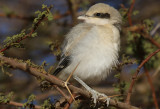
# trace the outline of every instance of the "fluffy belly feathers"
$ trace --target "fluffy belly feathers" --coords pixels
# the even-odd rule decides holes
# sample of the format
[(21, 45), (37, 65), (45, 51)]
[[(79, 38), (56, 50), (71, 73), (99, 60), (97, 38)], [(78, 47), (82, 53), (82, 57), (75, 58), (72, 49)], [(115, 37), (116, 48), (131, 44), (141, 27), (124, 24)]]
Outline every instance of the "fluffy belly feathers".
[(89, 34), (79, 41), (79, 43), (72, 49), (71, 60), (72, 61), (70, 65), (65, 69), (64, 70), (60, 76), (60, 78), (66, 79), (73, 70), (78, 65), (73, 75), (76, 75), (84, 81), (90, 83), (90, 81), (98, 82), (105, 78), (106, 78), (112, 67), (113, 66), (118, 62), (118, 51), (116, 47), (115, 49), (115, 43), (111, 43), (113, 40), (112, 36), (109, 36), (105, 34), (101, 34), (103, 35), (98, 37), (94, 35), (98, 35), (97, 32), (97, 31), (92, 30), (94, 31), (89, 33), (91, 34)]

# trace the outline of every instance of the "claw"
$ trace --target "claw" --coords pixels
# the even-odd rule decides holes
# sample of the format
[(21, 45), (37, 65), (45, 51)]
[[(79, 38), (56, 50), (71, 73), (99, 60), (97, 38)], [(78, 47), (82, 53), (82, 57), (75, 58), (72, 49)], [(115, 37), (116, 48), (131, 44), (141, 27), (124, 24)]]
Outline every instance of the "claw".
[(98, 96), (95, 90), (93, 90), (89, 92), (91, 93), (94, 104), (98, 103), (97, 102)]
[(109, 104), (110, 98), (105, 95), (106, 94), (100, 93), (96, 91), (91, 88), (78, 77), (79, 76), (74, 75), (73, 78), (79, 82), (82, 86), (86, 88), (86, 90), (90, 92), (92, 96), (94, 104), (98, 103), (97, 102), (98, 97), (100, 99), (105, 99), (106, 102), (107, 100), (107, 106), (109, 106)]
[(110, 98), (109, 97), (104, 101), (107, 101), (107, 108), (109, 106)]
[(105, 102), (107, 102), (107, 108), (109, 106), (110, 98), (104, 94), (102, 93), (100, 93), (92, 89), (93, 90), (89, 90), (90, 94), (91, 93), (93, 100), (93, 101), (96, 105), (97, 101), (98, 97), (100, 99), (105, 99)]

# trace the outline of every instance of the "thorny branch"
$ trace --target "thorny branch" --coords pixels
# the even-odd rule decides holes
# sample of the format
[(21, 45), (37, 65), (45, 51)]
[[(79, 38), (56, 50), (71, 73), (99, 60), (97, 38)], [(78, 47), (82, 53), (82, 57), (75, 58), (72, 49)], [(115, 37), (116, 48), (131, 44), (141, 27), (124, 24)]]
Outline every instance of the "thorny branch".
[[(0, 60), (4, 62), (6, 64), (7, 64), (16, 69), (19, 69), (27, 72), (36, 77), (42, 77), (46, 79), (48, 81), (58, 86), (65, 88), (64, 81), (61, 80), (52, 75), (48, 74), (46, 73), (48, 72), (44, 72), (42, 73), (36, 68), (31, 67), (26, 64), (28, 63), (20, 62), (17, 60), (10, 58), (8, 58), (4, 56), (0, 55)], [(110, 105), (116, 107), (120, 108), (121, 109), (140, 109), (134, 106), (132, 106), (128, 104), (113, 100), (112, 98), (110, 101)], [(73, 92), (80, 95), (85, 97), (86, 98), (91, 98), (91, 97), (90, 93), (85, 90), (83, 90), (70, 84), (68, 86), (72, 92)], [(104, 100), (99, 100), (102, 102), (104, 102)]]
[(68, 96), (66, 96), (66, 95), (58, 86), (54, 85), (53, 85), (59, 92), (68, 102), (69, 100)]
[(144, 67), (145, 73), (147, 77), (149, 83), (152, 91), (152, 95), (156, 109), (159, 109), (159, 105), (158, 104), (155, 92), (155, 88), (154, 87), (150, 76), (148, 71), (144, 65)]
[[(138, 75), (139, 71), (148, 60), (153, 56), (160, 51), (160, 49), (158, 49), (158, 50), (148, 56), (139, 66), (136, 71), (135, 75), (133, 76), (131, 85), (129, 89), (129, 92), (127, 96), (126, 102), (129, 103), (131, 94), (132, 92), (133, 86)], [(14, 65), (10, 65), (14, 68), (17, 68), (31, 73), (33, 75), (37, 77), (40, 76), (44, 76), (45, 74), (40, 75), (42, 74), (36, 69), (35, 68), (28, 68), (28, 67), (26, 63), (20, 63), (22, 66), (18, 64)], [(126, 109), (124, 108), (129, 109), (136, 109), (136, 107), (129, 107), (130, 105), (123, 103), (121, 105), (121, 102), (116, 102), (113, 100), (111, 100), (110, 103), (111, 105), (121, 108)], [(59, 86), (64, 87), (63, 83), (64, 82), (58, 79), (53, 76), (50, 78), (48, 77), (52, 75), (47, 74), (45, 78), (49, 81)], [(85, 92), (85, 91), (78, 88), (78, 89), (75, 87), (71, 85), (69, 85), (70, 89), (74, 92), (77, 92), (78, 90), (78, 93), (85, 96), (86, 94), (88, 99), (90, 96), (88, 92)], [(145, 33), (141, 33), (143, 37), (145, 37), (147, 39), (153, 44), (159, 48), (160, 48), (160, 44), (157, 43), (149, 34)], [(135, 2), (135, 0), (133, 0), (130, 8), (128, 14), (128, 19), (130, 26), (132, 25), (131, 15)], [(132, 31), (143, 30), (144, 28), (144, 27), (140, 25), (138, 26), (133, 26), (128, 28), (129, 29)], [(37, 23), (37, 26), (28, 34), (23, 39), (18, 41), (19, 42), (23, 40), (29, 36), (36, 30), (38, 26), (44, 18), (45, 16)], [(1, 57), (0, 55), (0, 60), (2, 59), (3, 61), (3, 59), (5, 60), (7, 64), (11, 64), (13, 60), (13, 64), (15, 60), (4, 57), (3, 56)], [(61, 15), (54, 16), (54, 19), (58, 19), (68, 15), (71, 13), (68, 10), (65, 14)], [(10, 16), (9, 17), (13, 18), (26, 19), (30, 19), (22, 16)], [(23, 105), (23, 104), (10, 101), (11, 105), (13, 104), (17, 104), (17, 106)], [(0, 50), (0, 52), (2, 52), (9, 48), (9, 47), (7, 48), (3, 48), (5, 49)], [(12, 61), (11, 62), (9, 61), (8, 60), (8, 59)], [(0, 15), (1, 17), (1, 13)], [(29, 69), (29, 71), (27, 70)], [(125, 106), (126, 104), (126, 108)], [(7, 62), (6, 60), (7, 59)], [(24, 64), (24, 67), (23, 65)], [(16, 66), (17, 65), (19, 66)], [(27, 69), (24, 69), (25, 68)], [(56, 82), (57, 81), (59, 82)]]
[[(68, 103), (64, 108), (64, 109), (68, 109), (70, 107), (70, 103), (71, 105), (73, 101), (74, 101), (72, 97), (71, 96)], [(73, 97), (77, 96), (75, 95), (77, 94), (73, 94)]]
[[(36, 31), (38, 27), (44, 19), (45, 19), (46, 15), (42, 15), (42, 16), (39, 20), (34, 26), (32, 30), (26, 35), (17, 41), (16, 43), (18, 43), (25, 39), (29, 37)], [(6, 50), (12, 46), (10, 45), (8, 46), (7, 47), (0, 50), (0, 53), (5, 51)], [(52, 8), (50, 5), (49, 10)]]
[(148, 62), (152, 56), (153, 56), (160, 51), (160, 49), (157, 50), (149, 55), (146, 59), (141, 62), (141, 63), (138, 67), (135, 73), (134, 74), (133, 78), (132, 76), (132, 81), (130, 85), (129, 90), (127, 95), (126, 102), (128, 105), (130, 103), (131, 93), (132, 95), (132, 90), (138, 75), (140, 70), (146, 62)]
[[(128, 12), (128, 20), (130, 27), (127, 29), (130, 31), (140, 31), (139, 33), (146, 39), (151, 43), (156, 46), (156, 47), (160, 49), (160, 44), (155, 41), (146, 31), (144, 26), (143, 25), (133, 26), (132, 25), (132, 21), (131, 17), (133, 9), (135, 2), (135, 0), (132, 0), (132, 3)], [(134, 84), (139, 72), (140, 68), (143, 67), (144, 64), (153, 56), (150, 57), (149, 55), (150, 58), (148, 58), (148, 60), (147, 59), (147, 58), (143, 61), (137, 69), (137, 71), (133, 77), (132, 76), (132, 80), (129, 90), (126, 100), (126, 103), (130, 104), (128, 103), (130, 103), (130, 99), (133, 87)], [(148, 73), (149, 72), (145, 72), (148, 79), (148, 81), (151, 87), (152, 93), (153, 98), (156, 109), (160, 109), (159, 108), (156, 97), (154, 88), (152, 84), (152, 82)], [(151, 54), (151, 55), (155, 53), (155, 54), (158, 52), (155, 52)], [(147, 61), (145, 61), (146, 59)], [(145, 63), (143, 63), (144, 61)]]
[(139, 31), (142, 36), (149, 41), (158, 48), (160, 48), (160, 44), (153, 39), (152, 36), (150, 36), (147, 32), (146, 34), (145, 27), (142, 25), (133, 25), (135, 26), (131, 26), (123, 30), (126, 31), (133, 31), (131, 32)]
[[(132, 0), (132, 2), (127, 14), (128, 18), (128, 20), (130, 27), (127, 28), (127, 30), (134, 31), (142, 30), (144, 32), (141, 32), (141, 35), (148, 40), (153, 44), (159, 48), (160, 48), (160, 44), (155, 41), (149, 34), (147, 34), (143, 25), (136, 25), (132, 26), (133, 24), (132, 25), (132, 21), (131, 17), (132, 13), (135, 3), (136, 0)], [(124, 8), (125, 8), (122, 4), (121, 6)], [(151, 34), (153, 34), (152, 32)]]

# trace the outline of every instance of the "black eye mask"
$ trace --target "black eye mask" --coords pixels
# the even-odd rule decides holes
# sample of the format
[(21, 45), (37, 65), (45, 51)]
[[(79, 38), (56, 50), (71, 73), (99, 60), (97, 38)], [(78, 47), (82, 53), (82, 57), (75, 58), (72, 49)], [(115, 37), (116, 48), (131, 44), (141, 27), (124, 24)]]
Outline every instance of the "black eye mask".
[(95, 12), (94, 17), (100, 18), (104, 18), (109, 19), (110, 18), (110, 14), (108, 13), (96, 13)]

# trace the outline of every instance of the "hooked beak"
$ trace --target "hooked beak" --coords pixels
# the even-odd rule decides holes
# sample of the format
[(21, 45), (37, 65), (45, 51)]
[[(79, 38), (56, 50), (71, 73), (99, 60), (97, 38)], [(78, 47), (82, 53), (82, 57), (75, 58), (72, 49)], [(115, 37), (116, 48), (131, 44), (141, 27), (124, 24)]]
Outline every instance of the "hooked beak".
[(85, 15), (81, 15), (83, 16), (80, 16), (76, 19), (82, 20), (86, 20), (87, 18), (87, 16)]

